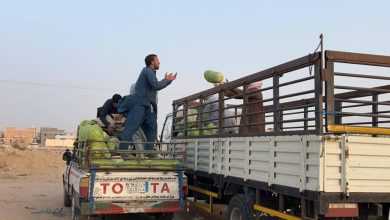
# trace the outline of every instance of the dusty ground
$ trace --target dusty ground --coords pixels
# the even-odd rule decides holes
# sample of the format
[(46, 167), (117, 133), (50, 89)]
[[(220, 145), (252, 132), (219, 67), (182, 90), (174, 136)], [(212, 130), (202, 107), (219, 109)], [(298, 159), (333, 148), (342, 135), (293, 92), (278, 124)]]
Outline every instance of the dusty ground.
[[(59, 152), (36, 150), (26, 150), (22, 151), (13, 149), (8, 149), (0, 148), (0, 220), (70, 220), (70, 208), (63, 208), (62, 192), (62, 172), (64, 168), (64, 163), (61, 157), (63, 153)], [(198, 217), (191, 216), (185, 213), (181, 213), (176, 216), (175, 220), (201, 220), (206, 218)], [(140, 220), (153, 220), (149, 216), (124, 216), (115, 218), (115, 220), (125, 219)]]

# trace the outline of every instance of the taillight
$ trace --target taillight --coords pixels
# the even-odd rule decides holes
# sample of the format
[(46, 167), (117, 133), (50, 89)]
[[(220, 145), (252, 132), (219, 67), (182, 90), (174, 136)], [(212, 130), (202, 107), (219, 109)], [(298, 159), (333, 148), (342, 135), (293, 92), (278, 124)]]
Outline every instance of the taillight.
[(328, 207), (328, 210), (326, 214), (325, 213), (325, 217), (333, 218), (338, 217), (358, 217), (359, 213), (358, 204), (354, 203), (330, 203)]
[(80, 198), (84, 199), (88, 199), (89, 183), (89, 177), (83, 177), (82, 179), (81, 177), (80, 186), (80, 192), (79, 194)]

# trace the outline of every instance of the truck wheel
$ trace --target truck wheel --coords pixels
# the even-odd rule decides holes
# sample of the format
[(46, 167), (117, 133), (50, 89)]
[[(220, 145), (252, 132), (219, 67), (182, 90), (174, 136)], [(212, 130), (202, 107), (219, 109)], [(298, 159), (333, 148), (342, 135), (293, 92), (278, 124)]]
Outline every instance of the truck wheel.
[(174, 214), (172, 213), (162, 213), (164, 214), (159, 214), (155, 216), (155, 219), (158, 220), (173, 220), (174, 216)]
[(68, 195), (65, 189), (64, 188), (64, 193), (63, 198), (64, 206), (67, 207), (71, 207), (72, 203), (70, 196)]
[(75, 195), (73, 195), (72, 200), (71, 210), (71, 214), (72, 220), (87, 220), (89, 216), (81, 215), (80, 209), (77, 204), (79, 203), (79, 202)]
[(241, 194), (235, 196), (230, 200), (228, 208), (227, 217), (224, 219), (231, 220), (254, 220), (254, 217), (251, 206), (251, 202), (248, 202), (245, 196)]

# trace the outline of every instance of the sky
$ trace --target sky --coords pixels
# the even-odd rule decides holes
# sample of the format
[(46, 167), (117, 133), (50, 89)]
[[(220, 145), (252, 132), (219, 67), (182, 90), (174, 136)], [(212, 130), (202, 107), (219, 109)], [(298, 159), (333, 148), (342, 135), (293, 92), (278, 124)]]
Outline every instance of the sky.
[(39, 127), (46, 126), (62, 128), (73, 132), (80, 120), (95, 118), (96, 109), (115, 93), (128, 94), (130, 85), (135, 82), (144, 65), (143, 60), (148, 53), (155, 53), (159, 55), (161, 63), (159, 78), (163, 77), (165, 72), (178, 72), (178, 77), (176, 81), (159, 93), (159, 123), (171, 109), (171, 101), (211, 87), (203, 78), (203, 72), (208, 69), (222, 71), (230, 81), (241, 77), (305, 55), (313, 51), (318, 43), (318, 37), (321, 32), (325, 35), (325, 48), (330, 49), (390, 55), (389, 1), (330, 0), (324, 1), (288, 1), (276, 0), (270, 1), (250, 0), (234, 1), (205, 0), (191, 1), (168, 0), (152, 1), (88, 1), (45, 1), (41, 0), (29, 1), (10, 1), (0, 0), (0, 129), (11, 126), (22, 127)]

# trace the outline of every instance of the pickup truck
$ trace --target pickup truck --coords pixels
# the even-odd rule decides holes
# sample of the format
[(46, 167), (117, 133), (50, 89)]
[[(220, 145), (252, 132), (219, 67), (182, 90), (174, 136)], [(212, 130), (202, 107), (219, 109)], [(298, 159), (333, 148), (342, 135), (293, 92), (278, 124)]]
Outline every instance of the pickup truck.
[[(169, 220), (173, 218), (174, 213), (180, 211), (184, 206), (184, 199), (187, 189), (186, 181), (179, 157), (179, 153), (175, 152), (175, 146), (168, 143), (157, 143), (159, 150), (151, 152), (132, 150), (127, 150), (111, 149), (109, 158), (102, 159), (94, 159), (91, 155), (96, 154), (93, 149), (96, 149), (96, 142), (77, 140), (75, 146), (72, 158), (67, 165), (63, 176), (64, 198), (64, 206), (71, 207), (73, 220), (82, 219), (86, 219), (90, 216), (98, 216), (133, 213), (144, 213), (152, 215), (161, 220)], [(159, 155), (149, 159), (141, 156), (146, 153)]]

